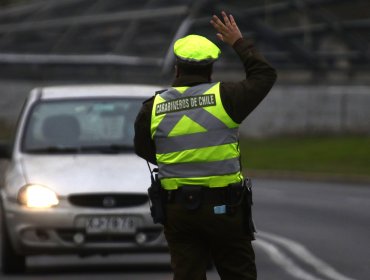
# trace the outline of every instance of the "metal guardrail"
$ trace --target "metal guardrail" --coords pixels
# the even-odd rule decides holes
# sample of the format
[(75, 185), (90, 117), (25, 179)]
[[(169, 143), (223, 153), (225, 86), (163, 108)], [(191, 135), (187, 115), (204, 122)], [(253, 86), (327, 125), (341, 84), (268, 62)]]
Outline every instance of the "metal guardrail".
[[(170, 74), (173, 63), (172, 44), (178, 38), (196, 30), (207, 36), (211, 29), (207, 27), (209, 19), (204, 10), (215, 11), (222, 9), (233, 11), (233, 15), (238, 17), (241, 29), (246, 32), (245, 36), (253, 34), (262, 45), (263, 52), (277, 68), (299, 67), (312, 72), (319, 71), (343, 70), (332, 61), (346, 59), (351, 71), (357, 71), (358, 67), (369, 68), (370, 54), (366, 47), (368, 42), (367, 37), (362, 36), (370, 26), (370, 18), (348, 19), (338, 18), (328, 9), (338, 4), (346, 4), (346, 0), (283, 0), (278, 2), (268, 1), (261, 3), (257, 0), (244, 3), (240, 0), (233, 3), (229, 1), (195, 0), (179, 0), (174, 3), (169, 0), (167, 7), (160, 0), (148, 0), (141, 5), (129, 0), (35, 0), (28, 4), (0, 10), (0, 64), (69, 65), (116, 65), (155, 66), (162, 75)], [(279, 18), (291, 12), (300, 13), (309, 19), (301, 24), (279, 28), (263, 20), (266, 16), (275, 16)], [(326, 34), (337, 36), (344, 47), (343, 52), (324, 53), (320, 47), (321, 37)], [(226, 67), (233, 66), (231, 61), (225, 61)], [(225, 52), (226, 60), (229, 53)]]
[(91, 25), (104, 24), (113, 22), (117, 22), (133, 20), (138, 20), (163, 18), (175, 16), (180, 16), (185, 14), (189, 11), (187, 6), (175, 6), (177, 7), (159, 8), (144, 10), (128, 11), (114, 12), (103, 14), (88, 15), (68, 17), (57, 19), (38, 20), (16, 23), (0, 24), (0, 33), (12, 33), (38, 30), (43, 29), (47, 29), (65, 27), (76, 25), (82, 26)]
[(76, 64), (84, 65), (88, 64), (95, 65), (107, 64), (112, 65), (122, 65), (141, 66), (139, 65), (148, 66), (156, 66), (160, 67), (163, 63), (163, 59), (159, 58), (141, 57), (134, 56), (116, 55), (111, 54), (93, 55), (69, 55), (47, 54), (20, 54), (0, 53), (0, 63), (25, 64), (66, 64), (64, 65), (73, 64), (78, 65)]
[(64, 6), (74, 3), (82, 2), (84, 0), (62, 0), (64, 1), (58, 0), (42, 0), (38, 1), (34, 1), (31, 3), (27, 3), (19, 5), (11, 6), (7, 8), (2, 8), (0, 11), (0, 19), (8, 17), (18, 16), (16, 17), (22, 16), (26, 14), (34, 12), (41, 8), (46, 8), (44, 7), (52, 8)]

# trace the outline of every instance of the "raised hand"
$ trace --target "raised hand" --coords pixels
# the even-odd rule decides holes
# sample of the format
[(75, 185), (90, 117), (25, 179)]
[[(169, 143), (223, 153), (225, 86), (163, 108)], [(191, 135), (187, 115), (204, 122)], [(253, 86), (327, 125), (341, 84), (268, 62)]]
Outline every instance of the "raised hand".
[(219, 39), (228, 44), (232, 46), (238, 39), (242, 38), (242, 35), (237, 25), (233, 16), (231, 15), (228, 16), (223, 10), (221, 14), (222, 15), (223, 21), (220, 19), (215, 15), (214, 14), (210, 22), (217, 31), (218, 33), (216, 34)]

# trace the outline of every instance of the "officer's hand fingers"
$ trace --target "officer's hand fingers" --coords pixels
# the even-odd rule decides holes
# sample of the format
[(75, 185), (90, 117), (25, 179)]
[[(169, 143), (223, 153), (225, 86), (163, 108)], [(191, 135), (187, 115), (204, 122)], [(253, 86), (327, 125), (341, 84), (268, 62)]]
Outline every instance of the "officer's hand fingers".
[(212, 20), (210, 22), (214, 28), (218, 31), (220, 31), (218, 26), (217, 23)]
[(218, 38), (222, 41), (224, 41), (223, 35), (220, 33), (218, 33), (216, 34)]
[(242, 35), (237, 25), (233, 16), (231, 14), (230, 16), (231, 28), (233, 32), (234, 32), (240, 35), (241, 37)]
[(236, 27), (237, 29), (237, 25), (233, 16), (231, 15), (230, 14), (230, 19), (231, 25), (235, 28)]
[(231, 23), (227, 15), (223, 10), (221, 13), (224, 20), (226, 26), (229, 27), (231, 26)]
[(226, 27), (220, 19), (219, 19), (215, 14), (212, 18), (211, 22), (216, 29), (220, 32), (226, 31), (227, 29)]

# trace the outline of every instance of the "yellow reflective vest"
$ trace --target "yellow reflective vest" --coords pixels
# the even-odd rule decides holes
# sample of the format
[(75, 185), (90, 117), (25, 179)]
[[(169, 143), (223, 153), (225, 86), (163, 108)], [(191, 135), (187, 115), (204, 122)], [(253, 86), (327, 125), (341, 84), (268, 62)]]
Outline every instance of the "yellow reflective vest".
[(156, 157), (159, 171), (158, 176), (161, 182), (162, 187), (168, 190), (173, 190), (185, 185), (198, 185), (206, 187), (224, 187), (230, 184), (242, 181), (243, 177), (241, 173), (239, 144), (238, 143), (238, 129), (239, 125), (230, 118), (223, 106), (220, 95), (220, 83), (208, 83), (190, 87), (181, 87), (171, 88), (155, 96), (151, 119), (151, 135), (156, 145)]

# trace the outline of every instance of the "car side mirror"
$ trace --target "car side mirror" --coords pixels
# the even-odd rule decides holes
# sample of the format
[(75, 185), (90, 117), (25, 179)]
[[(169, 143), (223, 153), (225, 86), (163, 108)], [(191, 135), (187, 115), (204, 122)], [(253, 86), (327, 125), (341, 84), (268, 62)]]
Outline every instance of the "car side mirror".
[(1, 142), (0, 143), (0, 159), (11, 159), (12, 155), (12, 147), (9, 143)]

